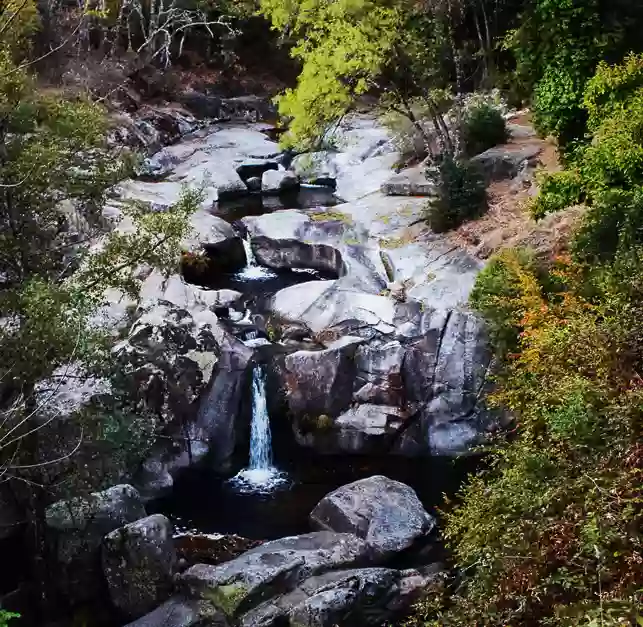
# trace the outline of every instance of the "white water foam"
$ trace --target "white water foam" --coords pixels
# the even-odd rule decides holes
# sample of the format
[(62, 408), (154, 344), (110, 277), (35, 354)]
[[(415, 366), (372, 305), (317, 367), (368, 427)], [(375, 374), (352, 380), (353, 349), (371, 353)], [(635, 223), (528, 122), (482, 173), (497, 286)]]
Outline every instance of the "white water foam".
[(272, 463), (272, 452), (270, 423), (265, 390), (265, 374), (258, 364), (253, 370), (252, 393), (252, 415), (249, 465), (229, 481), (240, 492), (269, 492), (288, 483), (287, 476), (275, 468)]
[(246, 266), (236, 274), (237, 278), (249, 280), (265, 280), (274, 278), (278, 275), (274, 271), (257, 264), (256, 260), (253, 253), (249, 236), (243, 240), (243, 242), (246, 258)]

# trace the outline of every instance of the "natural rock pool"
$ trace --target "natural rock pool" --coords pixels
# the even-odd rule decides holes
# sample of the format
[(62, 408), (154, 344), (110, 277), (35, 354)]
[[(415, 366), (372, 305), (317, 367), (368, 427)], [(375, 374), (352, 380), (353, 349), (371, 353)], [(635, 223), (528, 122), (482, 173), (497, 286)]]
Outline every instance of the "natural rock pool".
[[(122, 182), (104, 213), (122, 232), (134, 228), (125, 207), (130, 200), (146, 204), (154, 211), (166, 211), (180, 196), (183, 185), (202, 186), (203, 197), (184, 242), (180, 272), (169, 276), (141, 267), (142, 287), (138, 299), (109, 292), (96, 323), (110, 328), (118, 339), (113, 349), (130, 397), (159, 423), (131, 485), (116, 485), (95, 495), (70, 519), (69, 512), (82, 504), (60, 500), (49, 508), (48, 526), (63, 548), (74, 533), (87, 534), (92, 550), (60, 554), (59, 560), (80, 565), (65, 586), (85, 596), (88, 567), (98, 591), (106, 581), (111, 601), (135, 627), (199, 623), (202, 611), (225, 613), (233, 626), (272, 627), (279, 625), (381, 624), (405, 611), (441, 568), (435, 511), (475, 463), (470, 451), (496, 423), (479, 404), (491, 358), (483, 324), (465, 305), (481, 264), (424, 226), (424, 197), (389, 195), (427, 187), (388, 185), (399, 157), (386, 131), (372, 118), (356, 116), (341, 123), (335, 148), (289, 159), (269, 137), (265, 124), (215, 125), (196, 132), (153, 156), (148, 165), (152, 176)], [(187, 532), (225, 534), (223, 562), (208, 548), (177, 558), (175, 536)], [(59, 387), (66, 412), (108, 389), (99, 381), (82, 395), (66, 380)], [(84, 560), (105, 545), (102, 567)], [(152, 576), (156, 585), (139, 586)]]

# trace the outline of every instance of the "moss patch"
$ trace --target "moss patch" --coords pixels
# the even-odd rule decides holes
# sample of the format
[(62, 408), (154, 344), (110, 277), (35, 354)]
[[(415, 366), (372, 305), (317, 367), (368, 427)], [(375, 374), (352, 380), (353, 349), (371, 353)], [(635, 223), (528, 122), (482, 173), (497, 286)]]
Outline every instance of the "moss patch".
[(222, 585), (210, 590), (203, 592), (203, 597), (228, 616), (233, 616), (241, 604), (248, 597), (248, 591), (246, 587), (238, 582), (233, 584)]

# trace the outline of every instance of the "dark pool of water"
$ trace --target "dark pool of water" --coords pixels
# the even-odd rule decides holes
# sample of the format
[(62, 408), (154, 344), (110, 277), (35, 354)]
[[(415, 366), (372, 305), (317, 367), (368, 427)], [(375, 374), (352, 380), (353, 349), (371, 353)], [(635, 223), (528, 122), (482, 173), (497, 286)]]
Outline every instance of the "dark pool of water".
[(213, 210), (214, 214), (230, 222), (234, 222), (248, 216), (256, 216), (283, 209), (308, 209), (318, 207), (331, 207), (342, 201), (334, 193), (332, 189), (324, 187), (302, 187), (298, 191), (285, 193), (277, 196), (263, 196), (259, 194), (254, 194), (236, 199), (226, 200), (216, 203)]
[(241, 492), (225, 478), (206, 468), (186, 470), (177, 480), (171, 494), (153, 504), (154, 509), (169, 516), (181, 532), (190, 530), (205, 533), (234, 533), (254, 539), (272, 539), (311, 531), (307, 517), (320, 499), (336, 488), (362, 478), (382, 474), (412, 486), (427, 509), (434, 512), (443, 503), (443, 494), (454, 494), (470, 467), (472, 462), (445, 460), (416, 460), (390, 456), (383, 456), (376, 459), (340, 456), (319, 456), (304, 450), (297, 452), (288, 459), (276, 460), (276, 467), (288, 475), (290, 483), (268, 494), (250, 494)]

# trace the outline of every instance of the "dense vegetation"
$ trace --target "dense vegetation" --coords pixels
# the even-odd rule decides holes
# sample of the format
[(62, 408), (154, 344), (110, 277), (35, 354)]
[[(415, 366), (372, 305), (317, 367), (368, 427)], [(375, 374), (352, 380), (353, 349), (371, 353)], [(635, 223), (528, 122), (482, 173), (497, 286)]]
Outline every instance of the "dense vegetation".
[[(508, 98), (532, 104), (537, 129), (556, 138), (566, 170), (540, 178), (541, 192), (529, 207), (536, 219), (581, 202), (588, 208), (565, 256), (543, 260), (527, 250), (508, 250), (493, 258), (481, 274), (472, 295), (472, 305), (488, 320), (497, 355), (496, 387), (487, 404), (505, 414), (512, 427), (492, 444), (484, 472), (472, 478), (446, 513), (445, 537), (452, 550), (455, 577), (429, 593), (412, 622), (418, 625), (643, 625), (642, 390), (643, 342), (643, 58), (640, 53), (643, 8), (640, 3), (594, 0), (526, 0), (522, 2), (413, 1), (316, 3), (304, 0), (285, 3), (264, 0), (261, 5), (276, 27), (299, 37), (294, 53), (304, 64), (299, 84), (279, 101), (282, 114), (293, 118), (289, 140), (295, 144), (312, 143), (364, 95), (377, 96), (382, 107), (404, 116), (424, 137), (426, 151), (434, 160), (440, 194), (427, 218), (435, 230), (445, 230), (479, 214), (483, 202), (475, 178), (461, 158), (489, 146), (485, 133), (473, 142), (462, 131), (461, 93), (476, 86), (505, 88)], [(476, 117), (484, 123), (488, 114), (482, 109)]]
[[(297, 83), (279, 98), (280, 113), (290, 122), (283, 142), (298, 149), (322, 146), (339, 119), (367, 98), (419, 135), (441, 191), (427, 218), (436, 231), (449, 229), (485, 211), (485, 186), (466, 158), (504, 140), (506, 128), (496, 109), (485, 104), (467, 109), (463, 93), (497, 86), (513, 104), (531, 104), (538, 130), (557, 139), (566, 170), (541, 177), (541, 192), (529, 208), (536, 219), (582, 202), (587, 210), (566, 256), (542, 260), (526, 250), (506, 251), (493, 258), (478, 278), (471, 304), (487, 318), (497, 355), (497, 386), (487, 403), (505, 413), (512, 427), (490, 446), (486, 470), (472, 479), (446, 513), (445, 536), (452, 550), (455, 577), (429, 593), (413, 621), (419, 625), (642, 625), (643, 565), (641, 494), (643, 466), (643, 93), (643, 4), (624, 0), (263, 0), (257, 6), (279, 33), (302, 70)], [(62, 481), (70, 490), (91, 489), (115, 478), (107, 466), (104, 475), (87, 476), (73, 461), (77, 449), (59, 451), (60, 457), (41, 457), (51, 415), (37, 387), (62, 365), (86, 374), (114, 374), (107, 338), (90, 323), (105, 288), (136, 290), (136, 268), (144, 263), (172, 271), (199, 193), (188, 191), (173, 210), (156, 214), (129, 207), (136, 229), (132, 234), (105, 233), (100, 218), (107, 191), (133, 164), (106, 151), (103, 100), (127, 81), (189, 60), (190, 49), (208, 48), (207, 58), (222, 53), (215, 32), (230, 33), (240, 10), (253, 11), (253, 3), (107, 2), (97, 9), (63, 11), (28, 0), (0, 2), (0, 482), (9, 483), (30, 516), (32, 567), (45, 620), (49, 572), (43, 564), (42, 516), (52, 485)], [(149, 425), (123, 408), (82, 418), (82, 443), (116, 465), (119, 456), (128, 457), (117, 474), (143, 457)], [(70, 92), (40, 87), (59, 52), (87, 63), (89, 82)], [(101, 251), (90, 256), (88, 242), (104, 237)], [(13, 617), (0, 609), (0, 626)]]

